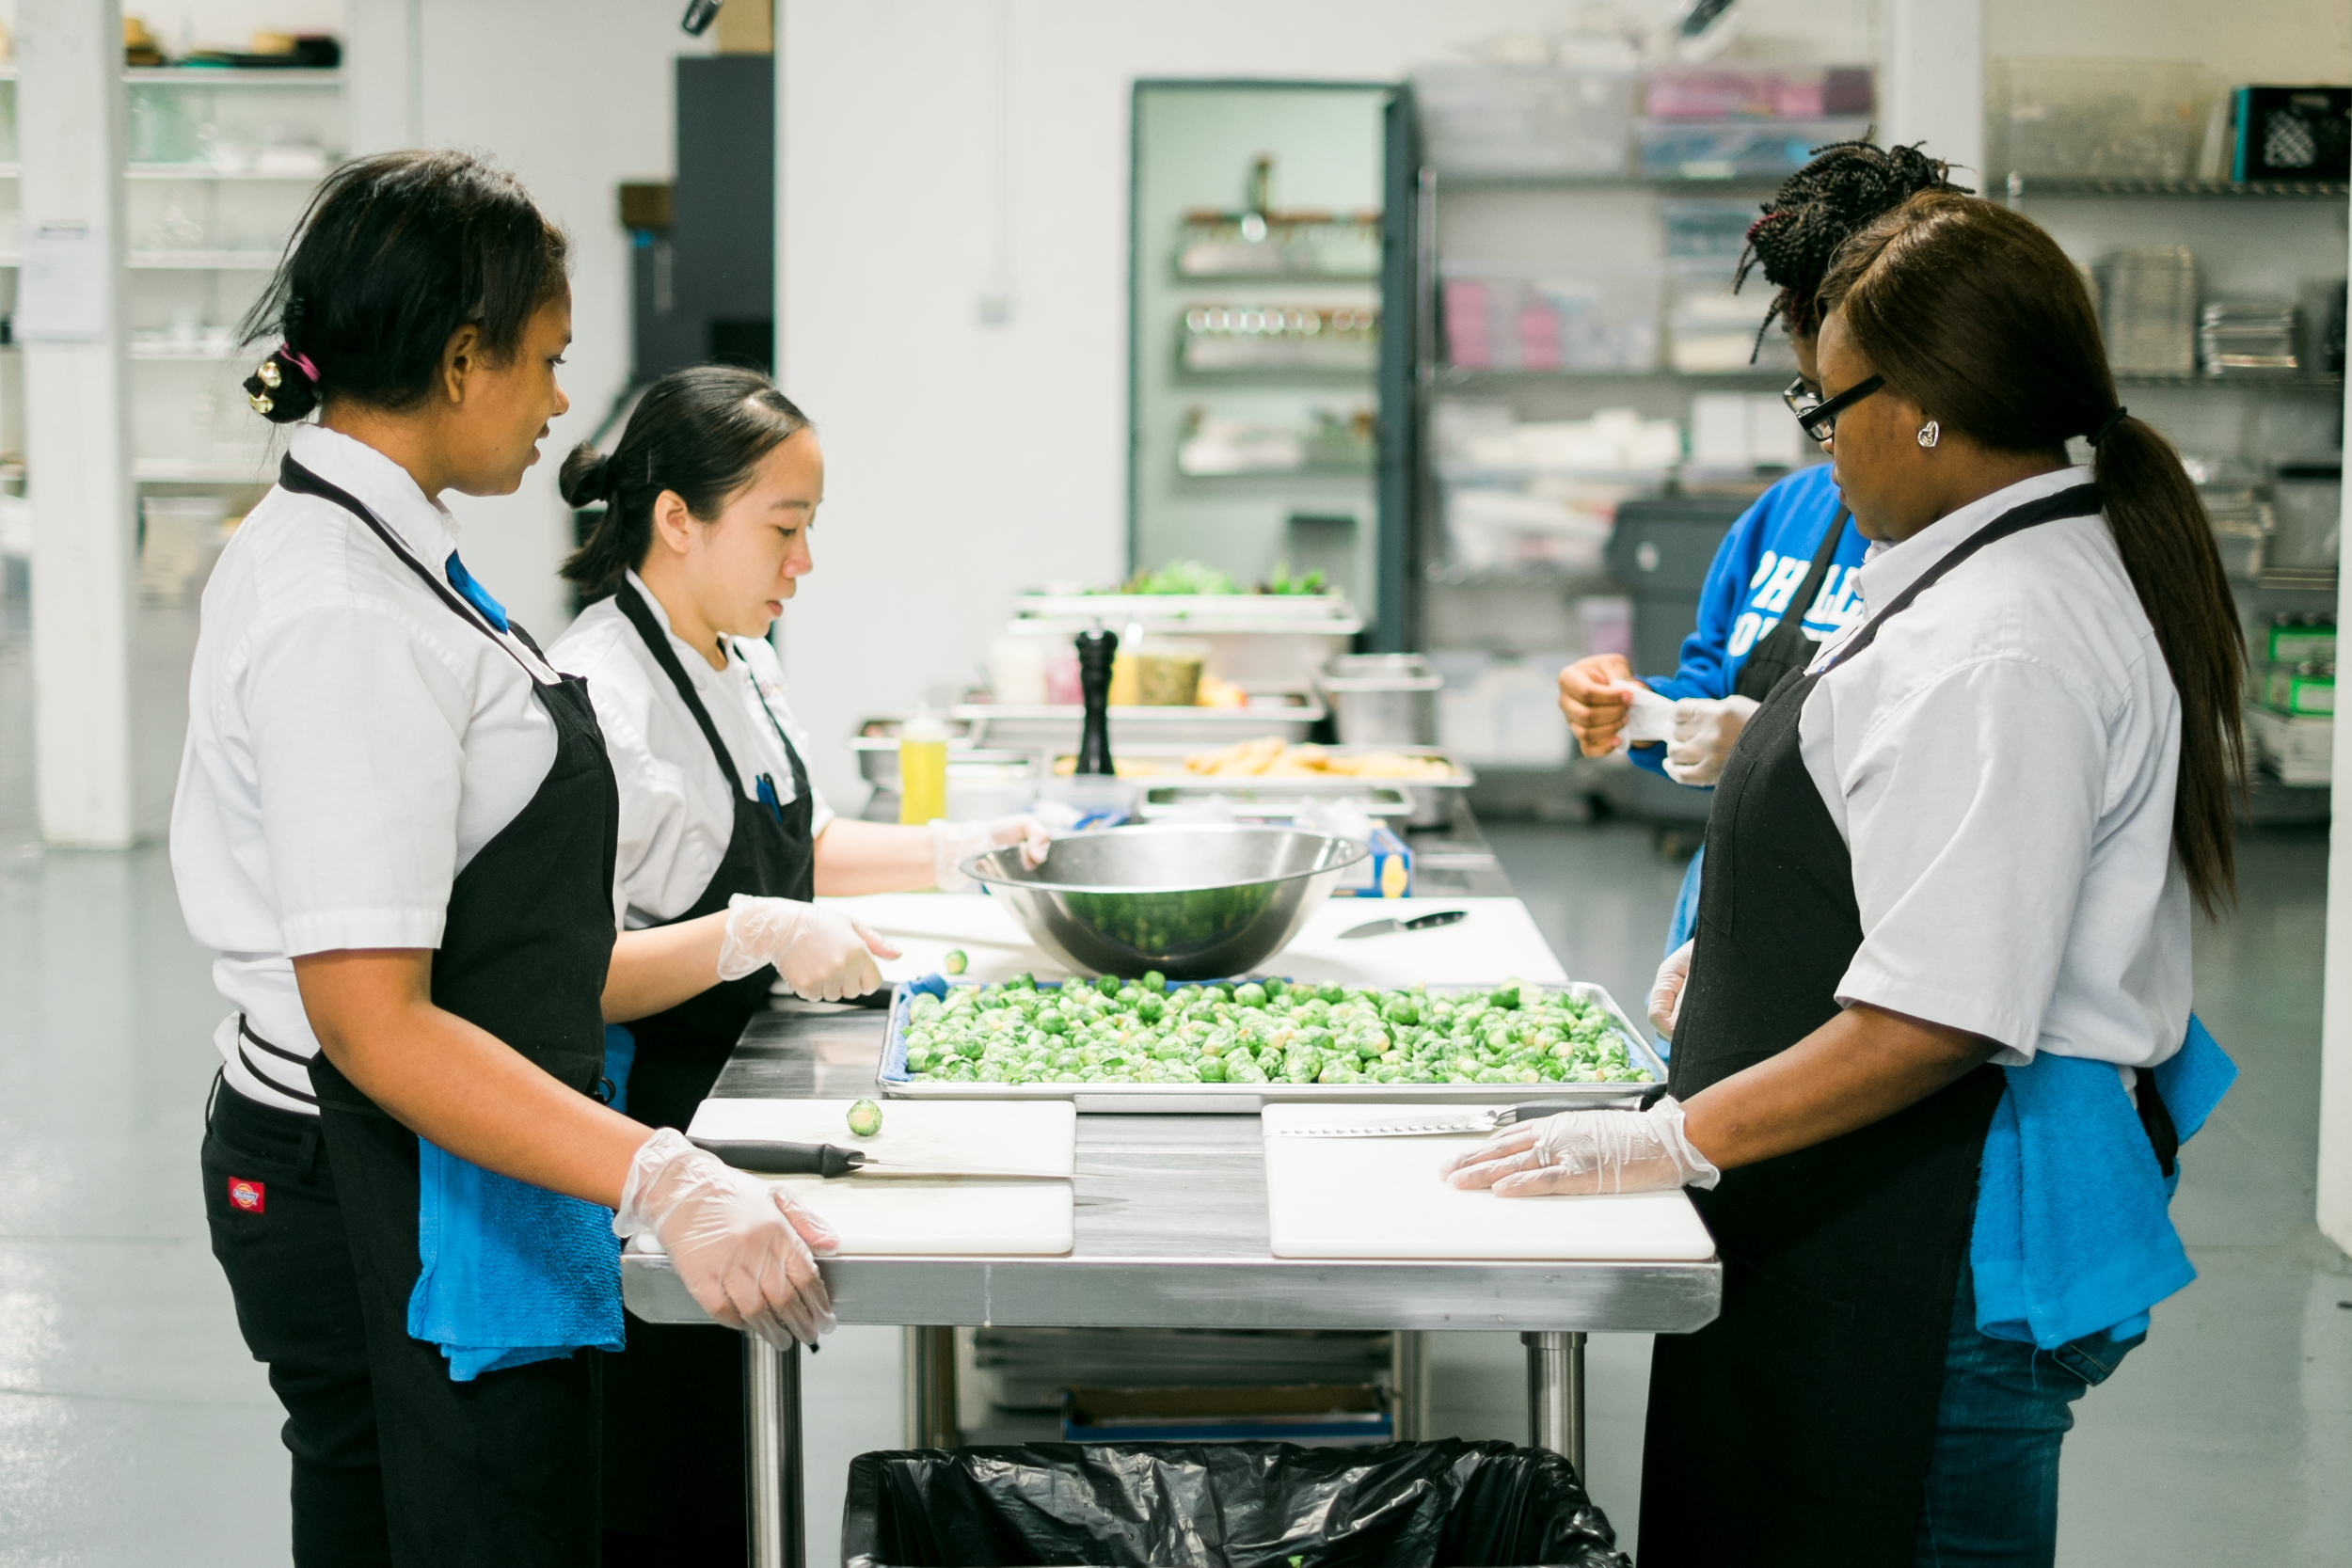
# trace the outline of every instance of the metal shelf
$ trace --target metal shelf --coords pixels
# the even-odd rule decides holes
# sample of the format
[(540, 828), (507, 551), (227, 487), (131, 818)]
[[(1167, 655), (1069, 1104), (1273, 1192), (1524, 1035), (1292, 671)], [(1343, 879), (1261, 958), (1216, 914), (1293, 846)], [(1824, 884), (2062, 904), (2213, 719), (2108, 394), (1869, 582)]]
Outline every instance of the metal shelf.
[(127, 267), (137, 270), (272, 271), (279, 264), (279, 253), (273, 251), (132, 251), (127, 258)]
[(126, 165), (125, 179), (136, 182), (231, 182), (315, 183), (333, 169), (331, 164), (315, 170), (297, 173), (254, 170), (227, 170), (201, 164), (135, 164)]
[(133, 479), (140, 483), (233, 483), (265, 487), (273, 483), (275, 476), (264, 457), (245, 460), (215, 460), (156, 458), (136, 459), (133, 466)]
[(1483, 368), (1444, 365), (1437, 368), (1438, 386), (1473, 386), (1483, 382), (1506, 382), (1522, 381), (1610, 383), (1661, 381), (1741, 386), (1769, 384), (1775, 388), (1788, 383), (1791, 371), (1753, 368), (1724, 372), (1692, 372), (1662, 368), (1645, 371), (1623, 371)]
[(203, 67), (127, 68), (123, 78), (128, 85), (215, 87), (321, 88), (341, 87), (342, 79), (341, 70)]
[(2113, 377), (2118, 387), (2166, 388), (2199, 388), (2241, 391), (2274, 391), (2296, 394), (2341, 395), (2344, 383), (2341, 374), (2310, 376), (2288, 372), (2274, 374), (2246, 374), (2219, 376), (2173, 376), (2118, 373)]
[(1560, 175), (1449, 174), (1441, 168), (1433, 171), (1439, 195), (1451, 190), (1600, 192), (1607, 191), (1651, 192), (1670, 196), (1770, 195), (1778, 190), (1786, 176), (1734, 176), (1718, 179), (1640, 175), (1626, 173), (1608, 175)]
[(2343, 199), (2352, 196), (2352, 182), (2277, 181), (2244, 182), (2191, 180), (2042, 178), (2011, 173), (2005, 183), (2009, 202), (2037, 198), (2158, 198), (2302, 200)]

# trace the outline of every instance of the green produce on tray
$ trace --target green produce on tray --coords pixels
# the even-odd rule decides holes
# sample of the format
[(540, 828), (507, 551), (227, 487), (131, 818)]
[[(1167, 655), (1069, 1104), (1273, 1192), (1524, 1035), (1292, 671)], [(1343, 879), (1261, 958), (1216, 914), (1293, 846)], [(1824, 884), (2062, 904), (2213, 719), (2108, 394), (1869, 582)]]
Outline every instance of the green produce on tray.
[(1433, 994), (1422, 986), (1390, 990), (1272, 980), (1171, 986), (1152, 972), (1136, 980), (1104, 979), (1042, 986), (1025, 974), (1003, 983), (951, 988), (946, 1001), (927, 993), (913, 998), (905, 1037), (907, 1075), (914, 1081), (1025, 1084), (1098, 1083), (1511, 1084), (1642, 1082), (1650, 1075), (1629, 1057), (1628, 1042), (1605, 1006), (1512, 981), (1487, 991)]

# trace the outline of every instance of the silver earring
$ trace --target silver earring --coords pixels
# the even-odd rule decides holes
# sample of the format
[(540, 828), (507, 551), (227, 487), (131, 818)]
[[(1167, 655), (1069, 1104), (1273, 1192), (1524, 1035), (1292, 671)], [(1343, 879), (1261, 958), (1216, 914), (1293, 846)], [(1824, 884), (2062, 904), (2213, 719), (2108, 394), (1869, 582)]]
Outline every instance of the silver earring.
[(1934, 448), (1940, 438), (1940, 424), (1935, 420), (1929, 420), (1916, 433), (1917, 444), (1923, 448)]

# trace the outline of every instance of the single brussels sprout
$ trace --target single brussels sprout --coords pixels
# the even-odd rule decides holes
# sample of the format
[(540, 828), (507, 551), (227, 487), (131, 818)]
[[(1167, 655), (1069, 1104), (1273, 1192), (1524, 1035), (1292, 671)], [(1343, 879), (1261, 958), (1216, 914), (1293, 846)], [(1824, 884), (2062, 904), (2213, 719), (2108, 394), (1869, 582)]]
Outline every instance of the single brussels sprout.
[(967, 970), (969, 961), (966, 953), (961, 949), (951, 949), (943, 957), (943, 967), (946, 974), (952, 976), (963, 974)]

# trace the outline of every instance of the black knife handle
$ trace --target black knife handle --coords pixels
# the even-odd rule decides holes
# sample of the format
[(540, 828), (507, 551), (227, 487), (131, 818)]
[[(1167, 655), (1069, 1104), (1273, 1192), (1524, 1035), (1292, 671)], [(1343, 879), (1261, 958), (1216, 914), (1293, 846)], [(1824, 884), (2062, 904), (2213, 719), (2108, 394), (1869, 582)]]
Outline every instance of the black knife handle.
[(1455, 910), (1437, 911), (1399, 922), (1399, 928), (1406, 931), (1420, 931), (1455, 923), (1467, 918), (1468, 911)]
[(865, 1163), (865, 1154), (832, 1145), (762, 1140), (735, 1140), (691, 1137), (689, 1141), (734, 1167), (768, 1174), (812, 1174), (833, 1180), (850, 1173)]

